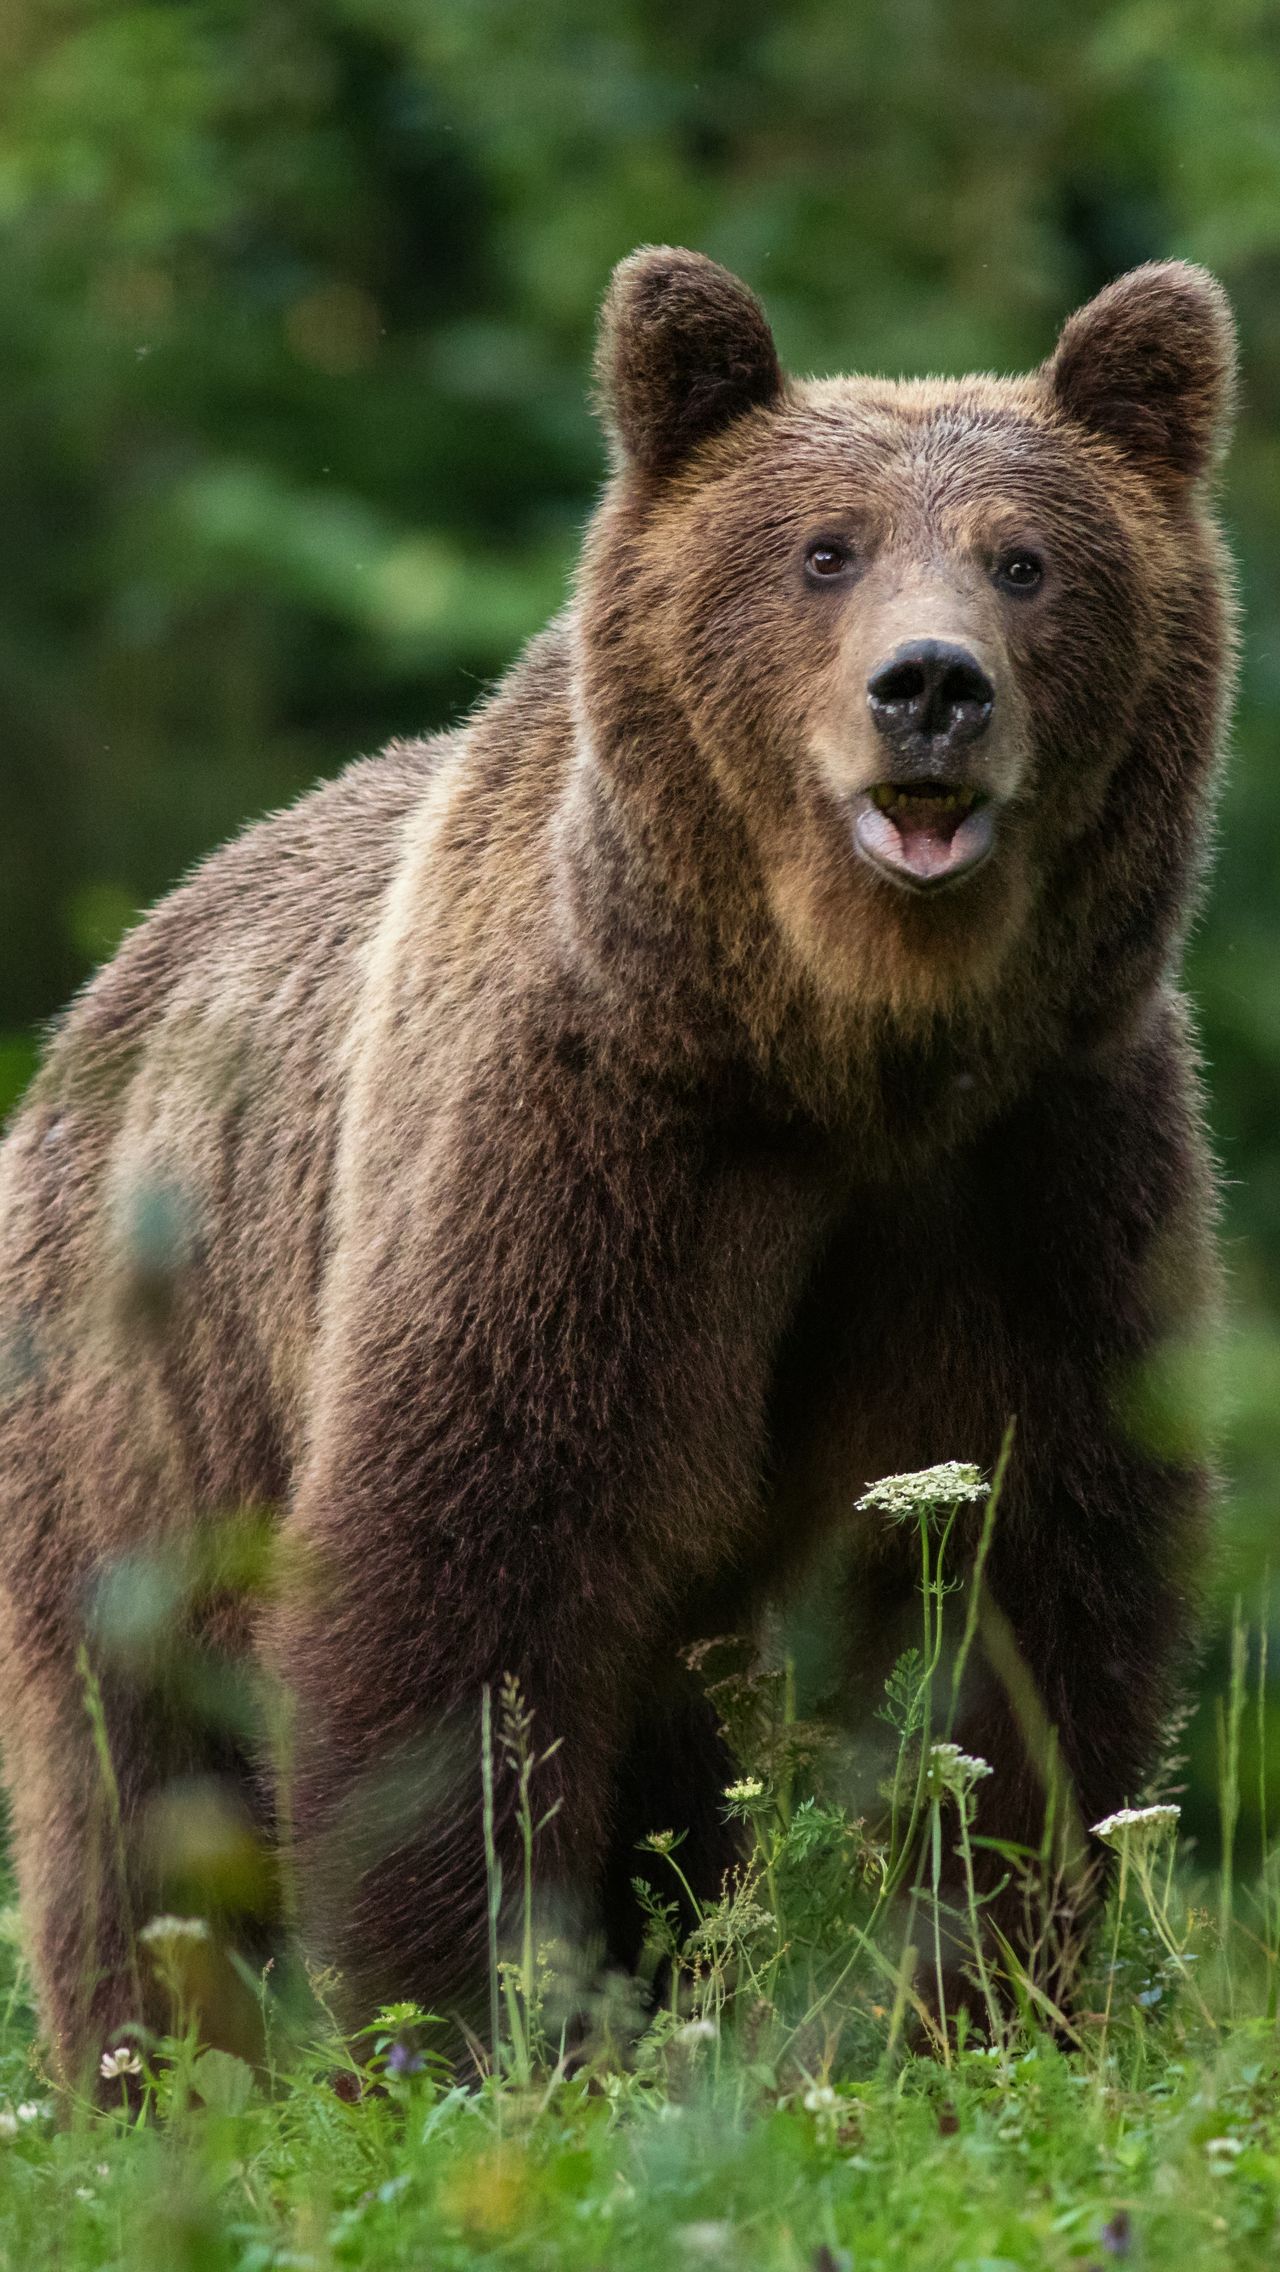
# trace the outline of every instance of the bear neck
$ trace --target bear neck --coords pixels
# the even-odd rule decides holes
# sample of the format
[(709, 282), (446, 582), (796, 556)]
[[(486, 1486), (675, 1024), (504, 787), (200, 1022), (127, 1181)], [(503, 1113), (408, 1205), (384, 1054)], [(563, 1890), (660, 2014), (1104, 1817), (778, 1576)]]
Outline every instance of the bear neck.
[(781, 932), (749, 830), (723, 793), (687, 719), (633, 652), (620, 672), (616, 648), (592, 639), (592, 626), (574, 613), (561, 625), (556, 657), (570, 737), (554, 822), (558, 903), (567, 959), (633, 1057), (643, 1056), (660, 1077), (713, 1086), (830, 1128), (857, 1131), (864, 1144), (879, 1130), (900, 1150), (904, 1129), (949, 1096), (956, 1124), (972, 1122), (994, 1083), (964, 1068), (999, 1064), (1002, 1023), (991, 1002), (958, 1002), (906, 1021), (888, 1000), (848, 999), (824, 989)]

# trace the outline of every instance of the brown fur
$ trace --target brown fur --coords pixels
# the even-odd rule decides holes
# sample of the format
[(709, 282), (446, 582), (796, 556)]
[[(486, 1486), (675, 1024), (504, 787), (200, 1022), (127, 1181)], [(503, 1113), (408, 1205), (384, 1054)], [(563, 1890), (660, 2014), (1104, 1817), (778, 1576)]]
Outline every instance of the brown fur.
[[(955, 1456), (990, 1463), (1010, 1413), (1019, 1438), (992, 1563), (993, 1585), (1058, 1729), (1086, 1820), (1136, 1793), (1181, 1656), (1204, 1479), (1196, 1459), (1143, 1445), (1121, 1418), (1134, 1372), (1212, 1300), (1211, 1181), (1175, 965), (1199, 879), (1230, 670), (1227, 572), (1203, 491), (1227, 407), (1230, 326), (1216, 285), (1178, 265), (1135, 272), (1070, 321), (1055, 361), (1027, 380), (784, 382), (761, 311), (738, 282), (693, 254), (646, 251), (622, 266), (607, 302), (597, 369), (617, 456), (570, 607), (459, 734), (366, 762), (217, 855), (140, 926), (67, 1017), (0, 1158), (2, 1723), (20, 1881), (47, 2029), (73, 2069), (130, 2011), (129, 1916), (165, 1897), (162, 1830), (177, 1796), (290, 1838), (307, 1946), (341, 1966), (353, 2015), (392, 1995), (472, 2011), (485, 1943), (477, 1745), (480, 1688), (515, 1672), (556, 1754), (542, 1869), (585, 1928), (600, 1910), (625, 1951), (628, 1856), (644, 1829), (687, 1823), (689, 1867), (711, 1886), (726, 1858), (715, 1731), (675, 1673), (680, 1644), (746, 1616), (875, 1475)], [(918, 897), (853, 857), (849, 810), (885, 770), (863, 689), (880, 655), (919, 634), (964, 641), (990, 674), (997, 707), (974, 764), (1002, 812), (995, 856), (952, 891)], [(247, 1504), (277, 1508), (285, 1551), (278, 1597), (255, 1619), (232, 1583), (191, 1584), (150, 1649), (129, 1648), (110, 1605), (135, 1600), (143, 1567)], [(192, 1663), (268, 1667), (293, 1699), (287, 1790), (238, 1726), (213, 1726)], [(1041, 1799), (1003, 1697), (979, 1687), (966, 1737), (997, 1763), (979, 1827), (1034, 1835)], [(124, 1819), (127, 1890), (112, 1859), (76, 1653), (86, 1643), (103, 1698)], [(1000, 548), (1031, 542), (1048, 562), (1043, 591), (1013, 600), (991, 582)], [(819, 536), (847, 544), (856, 566), (835, 590), (805, 582), (803, 548)], [(888, 1602), (911, 1589), (885, 1541), (864, 1541), (865, 1587)], [(503, 1797), (497, 1840), (515, 1882), (515, 1826)]]

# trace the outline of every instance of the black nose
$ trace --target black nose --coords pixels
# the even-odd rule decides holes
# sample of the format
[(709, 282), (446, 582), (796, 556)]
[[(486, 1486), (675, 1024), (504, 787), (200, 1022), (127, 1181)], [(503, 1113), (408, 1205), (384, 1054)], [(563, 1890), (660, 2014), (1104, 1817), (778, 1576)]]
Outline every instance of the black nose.
[(995, 688), (972, 654), (961, 646), (924, 638), (903, 645), (873, 671), (867, 683), (869, 705), (878, 731), (903, 754), (942, 755), (977, 740), (989, 725), (995, 701)]

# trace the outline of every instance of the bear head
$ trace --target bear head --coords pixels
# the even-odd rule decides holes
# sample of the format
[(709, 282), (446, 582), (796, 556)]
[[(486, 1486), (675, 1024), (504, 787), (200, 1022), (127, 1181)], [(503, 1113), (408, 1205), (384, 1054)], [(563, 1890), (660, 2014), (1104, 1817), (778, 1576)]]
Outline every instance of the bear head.
[(689, 883), (696, 841), (732, 844), (739, 891), (754, 890), (785, 953), (820, 990), (935, 1012), (948, 998), (992, 988), (1015, 962), (1040, 959), (1048, 984), (1071, 938), (1089, 935), (1106, 985), (1108, 927), (1164, 952), (1195, 882), (1230, 644), (1225, 575), (1203, 492), (1220, 450), (1232, 390), (1233, 332), (1223, 292), (1205, 271), (1176, 262), (1135, 269), (1070, 319), (1049, 362), (1029, 377), (899, 382), (786, 378), (760, 304), (736, 277), (694, 252), (651, 247), (620, 264), (605, 302), (597, 355), (598, 397), (612, 448), (614, 475), (586, 546), (578, 611), (582, 715), (593, 761), (631, 817), (637, 856)]

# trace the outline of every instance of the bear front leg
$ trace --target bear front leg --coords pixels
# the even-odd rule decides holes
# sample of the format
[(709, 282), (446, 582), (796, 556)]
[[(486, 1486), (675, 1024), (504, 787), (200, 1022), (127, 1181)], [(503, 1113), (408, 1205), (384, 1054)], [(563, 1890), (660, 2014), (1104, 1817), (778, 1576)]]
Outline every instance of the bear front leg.
[[(727, 1770), (712, 1727), (688, 1745), (680, 1719), (657, 1728), (637, 1691), (676, 1631), (667, 1591), (574, 1490), (561, 1510), (514, 1505), (468, 1535), (406, 1516), (403, 1500), (391, 1499), (382, 1537), (367, 1545), (360, 1524), (307, 1527), (307, 1574), (280, 1611), (270, 1653), (290, 1700), (288, 1838), (304, 1946), (340, 1973), (339, 2010), (353, 2023), (368, 2019), (381, 2003), (407, 2000), (487, 2037), (490, 1902), (501, 1879), (500, 1955), (511, 1958), (523, 1936), (525, 1855), (518, 1768), (504, 1737), (503, 1689), (513, 1681), (537, 1762), (530, 1783), (536, 1940), (558, 1942), (590, 1969), (604, 1956), (629, 1961), (626, 1872), (639, 1868), (634, 1842), (649, 1829), (691, 1830), (699, 1856), (709, 1837), (718, 1857), (697, 1872), (718, 1885), (723, 1831), (717, 1817)], [(482, 1727), (484, 1691), (489, 1691), (491, 1811), (486, 1833)], [(348, 1519), (359, 1492), (353, 1479), (335, 1497)]]
[[(987, 1761), (994, 1773), (976, 1786), (976, 1835), (1022, 1846), (1029, 1858), (1020, 1864), (978, 1847), (977, 1886), (986, 1895), (1004, 1886), (985, 1913), (1055, 2000), (1068, 1991), (1086, 1921), (1107, 1874), (1107, 1854), (1088, 1832), (1114, 1809), (1139, 1801), (1185, 1675), (1190, 1634), (1187, 1543), (1198, 1526), (1204, 1494), (1194, 1478), (1132, 1456), (1114, 1444), (1082, 1481), (1081, 1498), (1047, 1474), (1029, 1512), (1038, 1461), (1026, 1460), (1000, 1513), (1006, 1536), (994, 1542), (986, 1575), (987, 1601), (955, 1736), (962, 1749)], [(1046, 1550), (1036, 1534), (1046, 1521), (1059, 1533)], [(957, 1867), (945, 1892), (953, 1901), (961, 1890)]]
[[(1053, 1077), (986, 1141), (977, 1169), (976, 1328), (989, 1395), (1016, 1419), (1016, 1436), (986, 1573), (996, 1614), (974, 1670), (958, 1740), (995, 1769), (978, 1788), (977, 1833), (1042, 1847), (1052, 1740), (1058, 1754), (1060, 1854), (1107, 1813), (1138, 1800), (1187, 1671), (1211, 1479), (1194, 1423), (1160, 1386), (1170, 1356), (1202, 1334), (1212, 1313), (1211, 1188), (1193, 1081), (1176, 1005), (1161, 1004), (1142, 1038), (1092, 1066)], [(1024, 1953), (1040, 1928), (1015, 1886), (996, 1905), (995, 1920)], [(1106, 1857), (1096, 1840), (1065, 1871), (1079, 1886), (1079, 1858), (1099, 1881)], [(981, 1868), (989, 1887), (1004, 1868), (988, 1851)]]
[[(627, 1749), (642, 1726), (650, 1668), (675, 1661), (689, 1599), (737, 1559), (759, 1522), (768, 1392), (776, 1347), (824, 1224), (807, 1160), (791, 1177), (774, 1157), (711, 1156), (698, 1125), (656, 1126), (652, 1097), (611, 1094), (597, 1117), (542, 1092), (530, 1074), (516, 1100), (521, 1123), (508, 1129), (498, 1095), (462, 1178), (445, 1149), (404, 1216), (404, 1176), (361, 1180), (349, 1213), (353, 1238), (331, 1273), (310, 1455), (285, 1525), (287, 1584), (263, 1646), (291, 1701), (289, 1835), (304, 1943), (343, 1975), (343, 2014), (366, 2021), (381, 2001), (410, 1999), (476, 2029), (485, 2026), (492, 1866), (487, 1867), (480, 1748), (482, 1691), (496, 1704), (506, 1674), (518, 1683), (538, 1753), (559, 1745), (534, 1776), (535, 1883), (550, 1926), (596, 1948), (611, 1900), (611, 1842), (669, 1826), (693, 1760), (666, 1748), (675, 1779), (658, 1818), (659, 1790), (637, 1791)], [(502, 1881), (504, 1949), (520, 1927), (524, 1860), (515, 1775), (495, 1757), (492, 1837)]]
[(347, 1554), (337, 1534), (319, 1549), (311, 1531), (312, 1572), (284, 1605), (271, 1654), (289, 1695), (287, 1868), (306, 1951), (339, 1973), (338, 2009), (352, 2025), (369, 2020), (381, 2004), (406, 2000), (487, 2039), (490, 1903), (500, 1893), (499, 1954), (517, 1954), (524, 1924), (524, 1851), (518, 1763), (509, 1741), (513, 1714), (531, 1715), (525, 1740), (537, 1763), (530, 1779), (536, 1937), (578, 1945), (589, 1937), (608, 1834), (611, 1770), (618, 1749), (623, 1679), (636, 1639), (587, 1581), (562, 1541), (538, 1540), (536, 1570), (514, 1566), (511, 1540), (475, 1539), (389, 1570), (386, 1552)]

